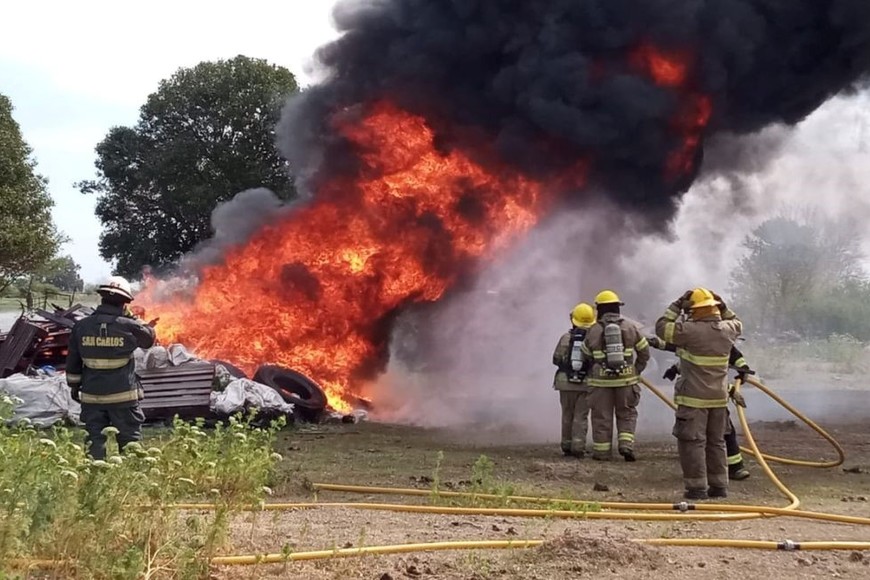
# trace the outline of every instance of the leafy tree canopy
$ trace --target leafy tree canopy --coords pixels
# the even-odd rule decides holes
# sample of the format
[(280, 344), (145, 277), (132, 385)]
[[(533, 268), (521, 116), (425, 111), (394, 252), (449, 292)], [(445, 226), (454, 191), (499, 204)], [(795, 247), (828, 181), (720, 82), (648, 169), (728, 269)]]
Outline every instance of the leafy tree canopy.
[(99, 194), (96, 212), (104, 227), (99, 248), (104, 259), (115, 260), (117, 273), (136, 279), (145, 265), (160, 268), (169, 265), (212, 234), (209, 219), (214, 206), (244, 190), (256, 187), (268, 187), (282, 199), (291, 199), (295, 193), (287, 164), (276, 150), (274, 130), (285, 98), (299, 90), (292, 72), (258, 59), (238, 56), (230, 60), (200, 63), (196, 67), (178, 70), (170, 79), (161, 82), (157, 91), (148, 97), (135, 127), (115, 127), (97, 147), (97, 180), (78, 183), (81, 192)]
[(42, 270), (40, 277), (40, 281), (53, 286), (66, 292), (81, 291), (85, 285), (80, 275), (80, 267), (70, 255), (64, 255), (53, 258)]
[(826, 336), (835, 332), (870, 337), (870, 315), (859, 321), (859, 312), (866, 314), (862, 304), (870, 299), (863, 269), (861, 249), (862, 229), (858, 222), (848, 219), (835, 220), (805, 210), (768, 219), (749, 234), (743, 244), (747, 251), (732, 278), (732, 291), (738, 311), (751, 329), (770, 334), (792, 332), (804, 336)]
[(53, 257), (62, 239), (52, 220), (51, 213), (53, 202), (47, 190), (47, 181), (35, 172), (36, 163), (31, 157), (32, 151), (22, 137), (20, 128), (12, 116), (13, 106), (8, 98), (0, 93), (0, 291), (19, 277), (36, 272)]

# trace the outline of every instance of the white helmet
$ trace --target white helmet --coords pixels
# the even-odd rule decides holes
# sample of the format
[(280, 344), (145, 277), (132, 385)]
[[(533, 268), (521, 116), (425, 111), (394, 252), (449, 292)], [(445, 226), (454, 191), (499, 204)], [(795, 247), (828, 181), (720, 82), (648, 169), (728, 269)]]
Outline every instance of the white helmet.
[(106, 293), (119, 295), (131, 301), (133, 301), (132, 288), (129, 282), (121, 276), (111, 276), (102, 284), (98, 286), (97, 291), (100, 295)]

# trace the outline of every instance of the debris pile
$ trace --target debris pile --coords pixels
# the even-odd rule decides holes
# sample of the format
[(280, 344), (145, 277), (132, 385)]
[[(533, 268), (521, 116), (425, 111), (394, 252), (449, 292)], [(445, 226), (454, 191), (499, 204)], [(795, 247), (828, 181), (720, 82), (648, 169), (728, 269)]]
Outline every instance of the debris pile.
[[(264, 416), (284, 414), (293, 419), (312, 422), (331, 421), (355, 422), (367, 418), (364, 410), (345, 415), (336, 413), (328, 406), (326, 397), (320, 386), (308, 377), (292, 370), (271, 365), (261, 366), (251, 380), (244, 372), (231, 364), (220, 360), (202, 360), (191, 354), (181, 344), (156, 345), (148, 350), (137, 350), (134, 355), (136, 370), (144, 395), (141, 407), (150, 421), (168, 420), (177, 415), (186, 418), (226, 416), (249, 408), (256, 408)], [(42, 409), (42, 399), (51, 398), (53, 406), (50, 413), (40, 410), (40, 415), (55, 420), (77, 420), (79, 408), (68, 396), (57, 398), (59, 384), (66, 391), (65, 382), (58, 374), (64, 371), (71, 331), (76, 321), (92, 313), (93, 309), (78, 304), (66, 309), (52, 304), (54, 312), (39, 309), (21, 316), (6, 334), (0, 333), (0, 390), (10, 390), (14, 385), (15, 395), (22, 402), (19, 414), (30, 419), (28, 409)], [(65, 404), (58, 408), (57, 401)]]
[(54, 313), (37, 308), (32, 316), (21, 315), (7, 334), (0, 333), (0, 379), (17, 373), (34, 374), (36, 369), (47, 368), (56, 371), (64, 370), (71, 330), (77, 320), (92, 313), (93, 309), (78, 304), (66, 309), (53, 304)]

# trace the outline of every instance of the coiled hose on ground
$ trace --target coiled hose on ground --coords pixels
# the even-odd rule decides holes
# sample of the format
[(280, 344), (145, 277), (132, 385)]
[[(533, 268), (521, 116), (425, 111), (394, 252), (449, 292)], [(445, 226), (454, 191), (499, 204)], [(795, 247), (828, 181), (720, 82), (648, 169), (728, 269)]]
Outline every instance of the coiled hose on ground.
[[(767, 461), (788, 465), (817, 468), (831, 468), (843, 464), (845, 454), (840, 444), (827, 432), (756, 379), (749, 377), (747, 381), (781, 405), (831, 444), (839, 457), (833, 461), (817, 462), (794, 459), (765, 454), (760, 451), (749, 427), (743, 407), (737, 407), (737, 415), (749, 447), (740, 449), (755, 457), (769, 479), (790, 502), (784, 507), (684, 502), (672, 503), (600, 502), (541, 497), (505, 496), (477, 493), (315, 483), (313, 487), (318, 491), (403, 496), (430, 496), (500, 500), (512, 502), (550, 506), (576, 506), (576, 509), (481, 508), (379, 503), (331, 502), (271, 503), (251, 509), (284, 511), (328, 507), (351, 509), (436, 514), (626, 520), (682, 521), (755, 519), (765, 517), (791, 517), (857, 525), (870, 525), (870, 518), (800, 510), (800, 499), (776, 476)], [(367, 555), (378, 555), (441, 550), (494, 549), (527, 548), (541, 545), (543, 540), (513, 540), (509, 541), (459, 541), (378, 546), (290, 553), (223, 556), (212, 558), (213, 565), (252, 565)], [(815, 541), (811, 542), (742, 540), (729, 539), (655, 538), (633, 540), (639, 543), (661, 546), (682, 546), (782, 550), (846, 550), (861, 551), (870, 550), (870, 542)], [(642, 378), (643, 384), (670, 407), (677, 407), (658, 389)], [(176, 504), (177, 509), (196, 510), (211, 510), (214, 504)], [(52, 561), (29, 561), (29, 565), (37, 567), (51, 567)], [(603, 511), (590, 511), (584, 506), (595, 506)], [(734, 388), (739, 392), (742, 383), (738, 378)]]

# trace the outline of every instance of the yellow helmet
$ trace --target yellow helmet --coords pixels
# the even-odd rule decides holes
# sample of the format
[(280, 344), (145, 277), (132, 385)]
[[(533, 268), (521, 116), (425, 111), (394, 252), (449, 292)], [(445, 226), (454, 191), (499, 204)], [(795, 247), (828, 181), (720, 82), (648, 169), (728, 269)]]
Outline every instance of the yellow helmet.
[(572, 324), (577, 327), (582, 328), (587, 328), (594, 324), (596, 317), (592, 306), (586, 303), (579, 303), (572, 311), (570, 315)]
[(718, 305), (719, 303), (715, 298), (710, 290), (703, 288), (697, 288), (692, 291), (690, 298), (691, 306), (692, 309)]
[(614, 291), (610, 290), (603, 290), (596, 296), (595, 301), (595, 305), (610, 304), (616, 304), (623, 305), (618, 295)]

